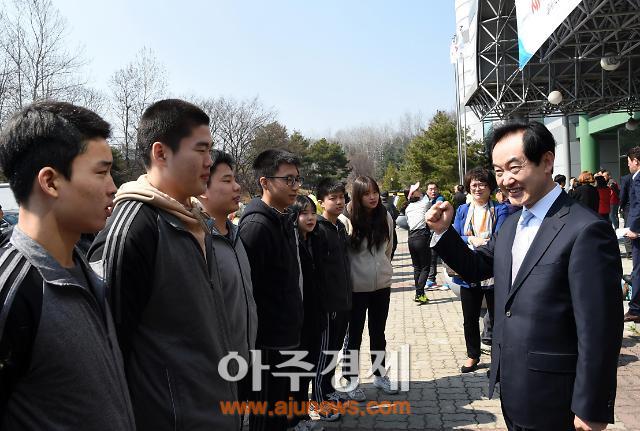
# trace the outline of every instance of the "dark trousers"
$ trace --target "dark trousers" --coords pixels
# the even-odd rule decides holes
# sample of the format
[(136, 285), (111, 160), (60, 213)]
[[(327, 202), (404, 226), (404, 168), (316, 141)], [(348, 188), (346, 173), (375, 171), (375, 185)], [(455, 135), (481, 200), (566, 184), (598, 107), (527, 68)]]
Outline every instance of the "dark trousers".
[[(386, 346), (385, 328), (388, 315), (390, 298), (390, 287), (371, 292), (354, 292), (352, 298), (353, 298), (351, 315), (349, 323), (348, 334), (346, 341), (347, 351), (350, 352), (357, 351), (358, 353), (351, 357), (356, 361), (352, 365), (351, 369), (343, 373), (345, 377), (354, 378), (358, 376), (359, 354), (367, 311), (368, 311), (368, 325), (370, 341), (371, 360), (373, 364), (377, 359), (381, 361), (382, 367), (386, 366), (384, 357)], [(379, 369), (374, 369), (374, 374), (377, 376), (383, 375)]]
[[(436, 281), (437, 269), (438, 256), (435, 250), (431, 250), (430, 268), (429, 271), (428, 280), (434, 282)], [(430, 240), (431, 236), (430, 238), (429, 236), (429, 242)]]
[[(336, 391), (332, 384), (332, 379), (335, 375), (335, 363), (333, 367), (332, 362), (336, 363), (337, 358), (337, 354), (343, 347), (349, 320), (350, 313), (346, 311), (341, 312), (325, 313), (322, 319), (325, 319), (325, 325), (320, 337), (318, 356), (316, 364), (316, 374), (314, 383), (312, 399), (317, 402), (328, 401), (328, 395)], [(330, 368), (326, 374), (321, 374), (326, 368)]]
[[(623, 242), (626, 254), (632, 253), (632, 240), (626, 237), (625, 236)], [(623, 227), (628, 227), (628, 216), (629, 210), (628, 205), (627, 207), (623, 209), (623, 223), (624, 221)]]
[(629, 313), (637, 316), (640, 315), (640, 238), (638, 239), (632, 240), (632, 253), (633, 261), (632, 284), (632, 294), (631, 298), (629, 302)]
[[(253, 393), (253, 400), (260, 402), (267, 402), (268, 410), (273, 411), (276, 407), (276, 402), (281, 401), (285, 401), (288, 403), (289, 396), (293, 396), (290, 386), (290, 379), (285, 376), (274, 376), (272, 372), (285, 372), (282, 368), (278, 369), (276, 366), (285, 362), (286, 360), (291, 359), (291, 355), (282, 355), (278, 350), (262, 349), (261, 364), (269, 367), (261, 372), (261, 389)], [(250, 417), (250, 431), (285, 431), (289, 426), (289, 420), (286, 416), (274, 415), (252, 415)]]
[(395, 227), (395, 223), (394, 221), (393, 238), (391, 258), (393, 260), (395, 253), (397, 249), (398, 243), (397, 233)]
[[(501, 398), (501, 408), (506, 425), (509, 431), (536, 431), (541, 428), (529, 428), (518, 425), (514, 423), (510, 416), (508, 411), (504, 409), (504, 404), (502, 401), (502, 395)], [(573, 424), (574, 415), (569, 411), (567, 415), (566, 423), (558, 424), (559, 425), (552, 430), (563, 431), (575, 431)]]
[(619, 215), (618, 217), (619, 209), (619, 205), (617, 204), (611, 204), (609, 217), (614, 229), (618, 229), (619, 227)]
[(431, 262), (431, 248), (429, 247), (430, 237), (429, 229), (419, 229), (409, 233), (408, 242), (408, 246), (411, 257), (413, 268), (416, 292), (416, 296), (425, 294), (425, 288), (429, 273)]
[(493, 289), (482, 289), (478, 287), (463, 288), (460, 289), (460, 294), (464, 321), (463, 326), (464, 330), (464, 334), (468, 357), (472, 359), (480, 359), (481, 353), (480, 342), (481, 342), (479, 321), (483, 297), (486, 298), (487, 308), (492, 327), (493, 325), (494, 293)]
[[(290, 368), (291, 373), (318, 373), (317, 367), (320, 343), (320, 334), (315, 330), (319, 325), (304, 325), (310, 327), (306, 328), (304, 326), (301, 335), (301, 344), (298, 350), (307, 352), (303, 361), (310, 364), (314, 364), (311, 370), (296, 368)], [(316, 389), (315, 378), (317, 374), (311, 376), (301, 376), (299, 389), (291, 392), (291, 394), (295, 402), (294, 409), (295, 417), (289, 420), (288, 427), (294, 426), (302, 420), (309, 419), (308, 409), (302, 407), (307, 407), (309, 402), (309, 387), (311, 384), (314, 393)]]

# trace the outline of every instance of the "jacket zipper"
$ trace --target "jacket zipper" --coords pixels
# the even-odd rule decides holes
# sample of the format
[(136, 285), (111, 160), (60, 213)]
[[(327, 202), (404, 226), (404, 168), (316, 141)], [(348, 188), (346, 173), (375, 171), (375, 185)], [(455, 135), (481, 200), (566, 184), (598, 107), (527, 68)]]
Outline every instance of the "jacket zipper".
[(168, 368), (165, 369), (170, 398), (174, 422), (174, 431), (177, 431), (177, 415), (175, 406), (175, 402), (172, 388), (170, 376)]

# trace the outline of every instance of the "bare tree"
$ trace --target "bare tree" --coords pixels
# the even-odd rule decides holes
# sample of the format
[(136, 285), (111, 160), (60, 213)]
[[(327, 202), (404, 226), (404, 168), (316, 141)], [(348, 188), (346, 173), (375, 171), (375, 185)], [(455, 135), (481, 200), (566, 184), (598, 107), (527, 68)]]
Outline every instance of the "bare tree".
[(66, 43), (67, 23), (54, 6), (51, 0), (15, 0), (9, 9), (8, 2), (0, 18), (0, 87), (2, 98), (2, 108), (5, 114), (19, 109), (33, 101), (50, 98), (66, 100), (80, 87), (84, 85), (81, 74), (84, 63), (81, 48), (69, 50)]
[(361, 175), (370, 175), (381, 179), (389, 163), (397, 164), (409, 142), (422, 132), (422, 114), (405, 113), (396, 123), (377, 125), (362, 126), (341, 130), (335, 133), (333, 139), (341, 144), (347, 153), (353, 169), (350, 177)]
[(102, 91), (97, 89), (85, 86), (77, 88), (69, 94), (66, 100), (77, 105), (87, 108), (99, 114), (104, 117), (108, 115), (109, 104), (108, 95)]
[(136, 141), (138, 123), (146, 107), (167, 95), (166, 69), (157, 59), (151, 49), (143, 48), (138, 53), (135, 60), (113, 73), (109, 83), (112, 101), (112, 112), (115, 124), (114, 142), (124, 157), (125, 172), (123, 175), (129, 179), (141, 171), (142, 167), (140, 155), (137, 150)]
[(353, 180), (359, 176), (374, 176), (375, 167), (372, 159), (368, 157), (366, 153), (362, 152), (358, 152), (350, 155), (349, 158), (349, 167), (352, 169), (347, 179), (350, 184)]
[(196, 103), (206, 111), (211, 119), (211, 130), (215, 147), (231, 154), (236, 161), (238, 178), (246, 190), (254, 190), (255, 186), (253, 183), (251, 170), (253, 150), (253, 143), (257, 133), (261, 128), (275, 120), (276, 114), (272, 109), (265, 108), (258, 98), (238, 101), (232, 98), (221, 97), (216, 99), (207, 99)]

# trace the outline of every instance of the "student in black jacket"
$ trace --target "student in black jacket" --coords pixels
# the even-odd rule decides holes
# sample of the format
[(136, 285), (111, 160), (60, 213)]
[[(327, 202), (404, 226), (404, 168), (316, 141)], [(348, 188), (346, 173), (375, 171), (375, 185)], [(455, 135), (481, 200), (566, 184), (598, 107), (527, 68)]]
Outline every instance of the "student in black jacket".
[(396, 230), (396, 221), (400, 213), (396, 207), (393, 202), (393, 197), (391, 200), (388, 191), (383, 191), (380, 196), (383, 204), (391, 216), (393, 220), (393, 237), (392, 260), (394, 255), (397, 248), (398, 242)]
[[(341, 350), (347, 330), (352, 302), (352, 284), (348, 251), (348, 235), (345, 226), (338, 218), (345, 208), (345, 188), (343, 183), (328, 179), (320, 181), (316, 191), (316, 195), (323, 210), (323, 215), (318, 217), (318, 229), (326, 240), (327, 246), (327, 251), (322, 260), (326, 280), (322, 297), (321, 305), (325, 322), (322, 337), (321, 351), (318, 362), (318, 368), (325, 369), (333, 358), (322, 351), (336, 352)], [(336, 392), (331, 382), (336, 369), (331, 369), (325, 374), (319, 373), (316, 378), (316, 383), (313, 399), (318, 402), (333, 400), (341, 397), (342, 393)]]
[[(317, 229), (317, 216), (315, 203), (307, 196), (299, 195), (293, 205), (289, 207), (289, 211), (296, 216), (296, 226), (298, 234), (298, 245), (303, 283), (303, 299), (304, 317), (299, 350), (307, 353), (303, 361), (315, 366), (310, 370), (317, 374), (323, 370), (318, 367), (318, 357), (321, 346), (321, 335), (326, 324), (322, 310), (318, 305), (321, 301), (324, 294), (325, 278), (325, 271), (322, 263), (326, 250), (326, 241)], [(315, 394), (318, 379), (308, 375), (301, 377), (299, 390), (294, 391), (294, 398), (299, 405), (295, 406), (299, 409), (309, 404), (308, 390), (311, 383)], [(314, 429), (314, 423), (306, 412), (298, 415), (289, 426), (296, 426), (295, 430), (309, 430)], [(337, 419), (340, 415), (322, 408), (315, 409), (323, 419)], [(298, 369), (292, 372), (307, 372), (307, 370)]]
[[(262, 197), (253, 199), (246, 207), (239, 225), (239, 235), (245, 246), (251, 267), (251, 276), (258, 317), (258, 327), (256, 347), (261, 352), (261, 364), (269, 368), (261, 371), (261, 389), (253, 394), (256, 401), (266, 401), (271, 410), (277, 401), (287, 401), (291, 393), (289, 377), (273, 375), (279, 371), (276, 367), (292, 357), (281, 351), (298, 350), (303, 321), (302, 284), (297, 247), (297, 236), (294, 225), (295, 217), (287, 211), (287, 207), (294, 203), (302, 182), (298, 168), (301, 161), (293, 154), (284, 150), (270, 149), (259, 154), (253, 164), (256, 179), (262, 190)], [(250, 416), (250, 430), (284, 431), (289, 424), (285, 416), (264, 414)]]

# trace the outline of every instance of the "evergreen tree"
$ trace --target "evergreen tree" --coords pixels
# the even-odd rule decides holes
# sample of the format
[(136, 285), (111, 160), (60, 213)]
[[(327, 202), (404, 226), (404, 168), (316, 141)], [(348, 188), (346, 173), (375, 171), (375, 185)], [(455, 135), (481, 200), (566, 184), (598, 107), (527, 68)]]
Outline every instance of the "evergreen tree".
[(342, 147), (337, 143), (327, 141), (324, 137), (314, 143), (309, 147), (305, 157), (302, 175), (305, 177), (305, 188), (315, 187), (321, 178), (331, 178), (337, 181), (345, 180), (350, 171), (348, 158)]
[[(423, 134), (413, 139), (407, 148), (404, 159), (405, 161), (400, 170), (400, 178), (405, 185), (414, 183), (419, 180), (423, 186), (430, 182), (436, 182), (442, 190), (448, 190), (458, 183), (458, 169), (457, 136), (455, 118), (443, 111), (437, 111)], [(468, 140), (467, 151), (467, 169), (479, 166), (488, 166), (488, 159), (483, 141), (477, 140)]]
[(381, 189), (384, 191), (396, 191), (402, 188), (400, 180), (400, 174), (397, 168), (393, 163), (388, 163), (387, 167), (381, 182)]

